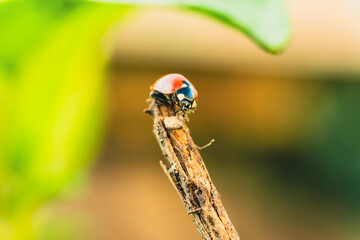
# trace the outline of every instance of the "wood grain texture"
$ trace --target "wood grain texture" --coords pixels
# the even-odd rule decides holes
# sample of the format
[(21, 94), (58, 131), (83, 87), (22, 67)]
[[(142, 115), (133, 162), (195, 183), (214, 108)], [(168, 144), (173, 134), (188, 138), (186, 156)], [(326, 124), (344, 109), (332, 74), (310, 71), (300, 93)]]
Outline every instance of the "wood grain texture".
[(240, 239), (234, 227), (229, 218), (221, 201), (220, 196), (213, 183), (197, 148), (192, 139), (188, 128), (184, 122), (181, 129), (175, 129), (168, 127), (164, 120), (175, 115), (171, 107), (164, 105), (158, 105), (152, 100), (149, 107), (145, 112), (150, 114), (154, 122), (154, 126), (153, 130), (156, 138), (166, 159), (166, 162), (160, 162), (161, 166), (178, 193), (187, 210), (203, 239), (210, 240), (238, 240)]

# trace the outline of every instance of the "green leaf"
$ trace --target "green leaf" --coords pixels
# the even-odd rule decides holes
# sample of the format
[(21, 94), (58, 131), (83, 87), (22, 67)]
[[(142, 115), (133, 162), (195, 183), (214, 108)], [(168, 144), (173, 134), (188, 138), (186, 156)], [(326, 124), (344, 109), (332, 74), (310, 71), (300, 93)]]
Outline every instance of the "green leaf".
[(248, 37), (254, 41), (261, 47), (267, 51), (273, 53), (279, 53), (283, 51), (289, 41), (290, 35), (290, 27), (288, 14), (283, 0), (146, 0), (98, 0), (102, 2), (113, 2), (131, 4), (169, 6), (178, 6), (187, 8), (207, 15), (245, 33)]
[(104, 72), (106, 61), (100, 51), (100, 40), (108, 28), (127, 13), (129, 7), (90, 3), (79, 4), (57, 15), (56, 7), (52, 13), (47, 7), (20, 2), (9, 2), (0, 6), (0, 15), (12, 29), (7, 28), (5, 24), (0, 24), (0, 31), (5, 37), (0, 40), (0, 105), (2, 112), (0, 119), (0, 229), (7, 229), (7, 232), (0, 232), (0, 239), (31, 239), (35, 232), (30, 223), (34, 212), (46, 201), (63, 191), (65, 186), (80, 180), (97, 152), (103, 126)]

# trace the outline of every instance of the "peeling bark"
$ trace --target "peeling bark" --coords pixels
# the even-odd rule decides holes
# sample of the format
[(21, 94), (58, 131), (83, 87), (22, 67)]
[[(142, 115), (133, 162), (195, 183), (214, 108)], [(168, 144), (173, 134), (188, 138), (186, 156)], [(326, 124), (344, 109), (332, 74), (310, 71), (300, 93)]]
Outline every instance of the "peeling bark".
[[(160, 161), (161, 166), (178, 193), (187, 210), (203, 239), (210, 240), (238, 240), (240, 239), (235, 229), (228, 216), (220, 198), (220, 195), (212, 182), (208, 172), (198, 150), (197, 145), (193, 142), (188, 128), (184, 122), (177, 124), (170, 121), (182, 121), (174, 117), (174, 112), (169, 106), (163, 105), (158, 105), (152, 100), (149, 107), (150, 108), (144, 111), (152, 116), (154, 123), (154, 134), (166, 159), (165, 163)], [(179, 126), (180, 129), (174, 129), (174, 126)]]

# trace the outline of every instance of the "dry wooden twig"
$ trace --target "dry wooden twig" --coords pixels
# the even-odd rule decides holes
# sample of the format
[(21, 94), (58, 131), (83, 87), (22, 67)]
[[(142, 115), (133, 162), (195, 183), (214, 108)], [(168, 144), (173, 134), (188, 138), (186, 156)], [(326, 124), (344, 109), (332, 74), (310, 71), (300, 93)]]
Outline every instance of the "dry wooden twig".
[(223, 206), (219, 194), (211, 180), (207, 170), (198, 150), (190, 135), (188, 127), (184, 123), (174, 116), (174, 112), (169, 106), (163, 105), (158, 105), (151, 101), (149, 108), (144, 111), (150, 114), (154, 121), (154, 133), (158, 142), (167, 161), (165, 164), (160, 160), (160, 165), (177, 191), (187, 210), (203, 239), (210, 240), (238, 240), (240, 239)]

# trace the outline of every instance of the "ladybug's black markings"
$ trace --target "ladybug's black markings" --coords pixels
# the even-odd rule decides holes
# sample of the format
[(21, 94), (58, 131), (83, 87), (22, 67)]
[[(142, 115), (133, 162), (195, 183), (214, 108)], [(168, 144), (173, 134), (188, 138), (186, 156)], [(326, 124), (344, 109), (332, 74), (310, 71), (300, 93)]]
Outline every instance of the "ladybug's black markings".
[(181, 111), (184, 117), (189, 112), (194, 112), (197, 105), (198, 95), (197, 91), (191, 83), (183, 75), (179, 74), (169, 74), (157, 80), (150, 88), (151, 90), (150, 96), (160, 103), (166, 104), (172, 106), (176, 113)]
[(168, 96), (158, 91), (155, 90), (150, 93), (150, 95), (151, 97), (160, 102), (164, 104), (169, 105), (169, 102), (170, 100)]

